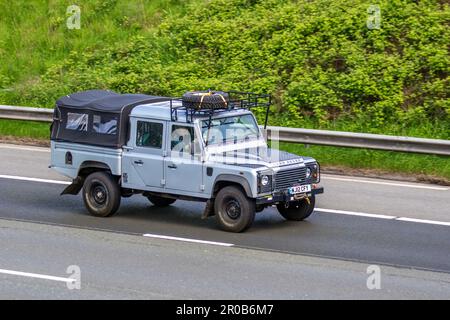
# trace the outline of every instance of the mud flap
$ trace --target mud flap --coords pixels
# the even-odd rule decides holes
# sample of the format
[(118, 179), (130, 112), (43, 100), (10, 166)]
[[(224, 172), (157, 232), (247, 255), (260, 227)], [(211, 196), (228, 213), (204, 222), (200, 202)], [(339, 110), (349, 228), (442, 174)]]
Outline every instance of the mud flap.
[(84, 178), (78, 176), (78, 177), (73, 180), (71, 184), (64, 189), (60, 195), (70, 194), (73, 195), (77, 195), (82, 188), (84, 183)]
[(206, 205), (204, 211), (202, 215), (202, 219), (206, 219), (207, 217), (215, 215), (214, 208), (214, 201), (210, 199), (208, 201), (207, 199)]

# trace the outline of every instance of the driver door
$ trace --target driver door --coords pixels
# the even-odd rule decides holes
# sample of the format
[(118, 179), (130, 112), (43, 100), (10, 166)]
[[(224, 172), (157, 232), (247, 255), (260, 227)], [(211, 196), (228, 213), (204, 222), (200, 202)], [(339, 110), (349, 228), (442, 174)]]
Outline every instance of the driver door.
[(168, 126), (167, 143), (168, 156), (164, 158), (165, 166), (164, 164), (166, 187), (167, 192), (190, 195), (203, 195), (204, 191), (203, 172), (202, 168), (203, 164), (201, 160), (201, 150), (195, 126), (184, 123), (173, 123)]

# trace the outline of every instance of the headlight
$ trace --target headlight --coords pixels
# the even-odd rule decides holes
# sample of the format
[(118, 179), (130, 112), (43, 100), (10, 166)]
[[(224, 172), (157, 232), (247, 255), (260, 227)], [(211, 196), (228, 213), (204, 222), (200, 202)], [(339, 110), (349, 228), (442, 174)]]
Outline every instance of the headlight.
[(266, 171), (258, 172), (257, 175), (257, 192), (260, 193), (268, 193), (272, 191), (273, 183), (273, 172), (270, 170), (264, 170)]
[(306, 170), (306, 179), (309, 179), (311, 176), (311, 169), (308, 167)]
[(264, 186), (265, 186), (269, 184), (269, 177), (267, 175), (263, 175), (261, 178), (261, 185)]

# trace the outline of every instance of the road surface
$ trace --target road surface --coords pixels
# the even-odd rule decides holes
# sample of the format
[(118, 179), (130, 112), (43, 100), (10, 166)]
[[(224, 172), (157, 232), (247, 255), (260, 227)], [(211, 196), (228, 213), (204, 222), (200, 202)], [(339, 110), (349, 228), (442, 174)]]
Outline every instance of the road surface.
[[(0, 298), (131, 299), (276, 299), (355, 298), (359, 299), (398, 298), (450, 298), (450, 188), (436, 185), (342, 176), (322, 175), (324, 194), (317, 197), (316, 212), (305, 222), (286, 222), (273, 207), (259, 213), (252, 228), (240, 235), (218, 230), (214, 217), (201, 220), (202, 203), (178, 201), (169, 208), (155, 208), (142, 195), (124, 199), (118, 213), (110, 218), (96, 218), (87, 214), (80, 196), (58, 196), (68, 180), (49, 170), (49, 149), (0, 144), (0, 282)], [(369, 289), (367, 268), (373, 265), (380, 267), (380, 289)], [(79, 266), (81, 288), (69, 290), (67, 286), (76, 282), (66, 271), (69, 266)]]

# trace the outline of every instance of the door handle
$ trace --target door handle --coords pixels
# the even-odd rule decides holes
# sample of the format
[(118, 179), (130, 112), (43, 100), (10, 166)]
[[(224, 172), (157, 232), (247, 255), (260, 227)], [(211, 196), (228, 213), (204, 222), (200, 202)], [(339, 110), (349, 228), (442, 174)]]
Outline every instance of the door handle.
[(168, 165), (168, 168), (175, 169), (177, 168), (177, 165), (173, 163), (172, 163)]
[(137, 160), (133, 162), (138, 165), (143, 165), (143, 161), (141, 160)]

